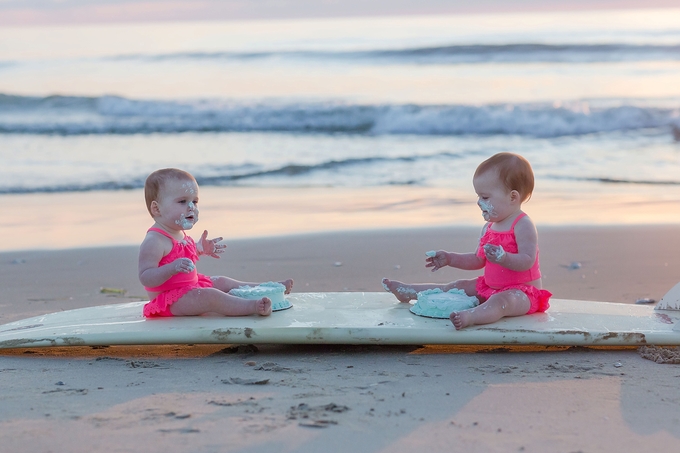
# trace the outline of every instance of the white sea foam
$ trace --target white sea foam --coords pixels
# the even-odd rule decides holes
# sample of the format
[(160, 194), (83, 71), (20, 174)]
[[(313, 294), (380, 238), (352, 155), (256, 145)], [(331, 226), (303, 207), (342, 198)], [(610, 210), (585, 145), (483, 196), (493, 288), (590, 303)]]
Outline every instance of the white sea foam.
[(131, 99), (109, 96), (90, 98), (68, 96), (64, 97), (34, 98), (0, 95), (0, 133), (81, 135), (86, 134), (129, 134), (233, 132), (263, 132), (377, 134), (418, 135), (523, 135), (533, 137), (557, 137), (616, 131), (632, 131), (650, 128), (669, 127), (680, 121), (680, 99), (673, 105), (648, 105), (650, 101), (638, 101), (621, 99), (617, 102), (592, 100), (586, 101), (537, 103), (513, 103), (478, 105), (448, 104), (442, 105), (360, 104), (332, 101), (307, 103), (257, 102), (229, 102), (217, 99), (181, 100), (161, 100)]

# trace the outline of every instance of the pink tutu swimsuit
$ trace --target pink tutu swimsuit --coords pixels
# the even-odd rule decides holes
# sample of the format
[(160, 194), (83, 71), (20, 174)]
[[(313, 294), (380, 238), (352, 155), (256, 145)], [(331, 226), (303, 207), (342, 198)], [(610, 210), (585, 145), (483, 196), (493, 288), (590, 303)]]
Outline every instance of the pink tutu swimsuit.
[(517, 217), (508, 231), (496, 231), (491, 229), (491, 221), (486, 225), (486, 229), (480, 240), (477, 256), (485, 260), (484, 275), (479, 277), (476, 284), (477, 293), (485, 300), (497, 293), (513, 289), (519, 290), (527, 295), (531, 303), (531, 307), (527, 314), (538, 312), (545, 312), (549, 307), (549, 298), (553, 295), (549, 291), (537, 288), (535, 286), (525, 284), (541, 277), (539, 262), (538, 249), (534, 264), (530, 269), (523, 271), (516, 271), (508, 269), (496, 263), (487, 260), (483, 248), (485, 244), (501, 245), (506, 252), (517, 253), (518, 248), (514, 232), (515, 224), (527, 214), (523, 213)]
[[(199, 288), (213, 287), (212, 280), (208, 277), (197, 272), (195, 267), (191, 273), (179, 273), (174, 275), (160, 286), (154, 287), (144, 287), (148, 292), (161, 292), (156, 297), (144, 306), (143, 313), (145, 317), (169, 317), (173, 316), (170, 310), (170, 306), (191, 290)], [(151, 227), (148, 231), (158, 232), (172, 240), (173, 246), (170, 252), (160, 260), (159, 267), (180, 258), (190, 258), (194, 264), (198, 261), (198, 255), (195, 243), (191, 237), (185, 235), (184, 241), (178, 242), (166, 232), (160, 229)]]

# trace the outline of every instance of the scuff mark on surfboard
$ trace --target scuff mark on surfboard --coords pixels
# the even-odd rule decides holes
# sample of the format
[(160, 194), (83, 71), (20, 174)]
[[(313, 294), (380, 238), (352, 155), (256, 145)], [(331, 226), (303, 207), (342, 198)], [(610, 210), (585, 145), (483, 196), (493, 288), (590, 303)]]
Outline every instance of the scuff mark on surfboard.
[(34, 324), (32, 325), (22, 326), (11, 329), (4, 330), (0, 331), (0, 333), (15, 331), (25, 330), (40, 327), (44, 325), (42, 324)]
[(618, 333), (620, 332), (611, 332), (595, 338), (594, 343), (601, 342), (609, 342), (613, 340), (623, 340), (624, 343), (629, 344), (647, 344), (646, 338), (644, 334), (640, 333), (630, 332)]
[(323, 330), (324, 329), (315, 328), (305, 337), (309, 340), (322, 340), (324, 339)]
[(0, 342), (0, 348), (13, 348), (28, 347), (41, 343), (48, 342), (52, 346), (56, 346), (58, 345), (56, 340), (52, 338), (30, 339), (27, 339), (19, 339), (7, 340)]
[(247, 338), (250, 338), (257, 334), (255, 332), (252, 328), (246, 327), (248, 328), (238, 329), (234, 328), (223, 330), (225, 329), (216, 329), (212, 331), (210, 335), (216, 339), (221, 342), (225, 342), (232, 341), (236, 338), (244, 336)]
[(63, 342), (64, 345), (69, 346), (81, 346), (86, 344), (86, 343), (82, 338), (78, 337), (60, 337), (62, 338), (58, 338)]
[(594, 335), (588, 332), (582, 331), (560, 331), (555, 333), (562, 335), (582, 335), (584, 339), (593, 344), (601, 343), (622, 344), (647, 344), (646, 338), (644, 334), (635, 332), (610, 332), (602, 334), (596, 334)]
[(222, 329), (216, 329), (212, 331), (210, 335), (220, 341), (224, 341), (229, 340), (231, 335), (237, 336), (237, 333), (232, 331), (231, 329), (224, 330)]
[(634, 344), (638, 345), (647, 344), (645, 335), (641, 333), (631, 332), (611, 332), (600, 334), (592, 334), (588, 332), (578, 331), (567, 331), (559, 333), (567, 335), (573, 335), (578, 334), (582, 335), (585, 342), (593, 344), (603, 343), (610, 344)]
[(571, 336), (579, 335), (583, 336), (584, 340), (588, 341), (592, 338), (592, 334), (590, 332), (579, 330), (567, 330), (563, 331), (558, 331), (554, 333), (558, 335)]
[[(495, 328), (492, 327), (488, 328), (480, 328), (477, 330), (484, 330), (492, 332), (501, 333), (511, 334), (513, 335), (519, 333), (524, 334), (535, 335), (539, 333), (537, 330), (527, 329), (515, 329)], [(585, 339), (589, 339), (593, 335), (588, 332), (579, 330), (560, 330), (558, 331), (550, 332), (548, 331), (544, 332), (539, 332), (552, 335), (567, 336), (582, 335)]]
[(10, 348), (29, 347), (33, 345), (38, 345), (41, 343), (50, 343), (43, 346), (79, 346), (86, 345), (86, 343), (81, 337), (68, 337), (47, 338), (33, 339), (19, 339), (7, 340), (0, 342), (0, 348)]
[[(580, 330), (561, 330), (552, 332), (544, 332), (551, 337), (570, 336), (583, 336), (583, 343), (588, 343), (595, 344), (599, 343), (618, 344), (633, 344), (642, 345), (647, 344), (646, 338), (643, 333), (633, 332), (611, 332), (600, 334), (593, 334), (589, 332)], [(529, 329), (502, 329), (491, 327), (487, 328), (482, 328), (477, 330), (483, 330), (492, 331), (498, 333), (505, 333), (514, 335), (518, 334), (526, 334), (535, 335), (539, 332)], [(511, 341), (503, 341), (507, 344), (527, 344), (526, 340), (517, 338)], [(540, 344), (541, 342), (537, 340), (534, 344)]]
[(655, 313), (656, 315), (656, 319), (661, 322), (667, 324), (673, 324), (673, 320), (667, 314), (659, 313)]

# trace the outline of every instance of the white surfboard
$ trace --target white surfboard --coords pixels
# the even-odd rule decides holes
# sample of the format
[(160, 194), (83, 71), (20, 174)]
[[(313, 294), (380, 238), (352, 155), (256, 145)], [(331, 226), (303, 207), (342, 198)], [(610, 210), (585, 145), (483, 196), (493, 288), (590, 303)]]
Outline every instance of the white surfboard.
[(504, 345), (680, 345), (680, 311), (658, 310), (646, 305), (552, 299), (549, 312), (504, 319), (489, 325), (473, 326), (457, 332), (449, 320), (420, 317), (409, 311), (410, 305), (397, 302), (390, 293), (345, 292), (341, 293), (300, 293), (287, 296), (294, 306), (290, 309), (274, 313), (268, 317), (184, 317), (145, 319), (142, 315), (143, 301), (79, 309), (44, 315), (0, 326), (0, 348), (14, 348), (87, 345), (227, 344), (335, 344), (416, 345), (433, 344)]

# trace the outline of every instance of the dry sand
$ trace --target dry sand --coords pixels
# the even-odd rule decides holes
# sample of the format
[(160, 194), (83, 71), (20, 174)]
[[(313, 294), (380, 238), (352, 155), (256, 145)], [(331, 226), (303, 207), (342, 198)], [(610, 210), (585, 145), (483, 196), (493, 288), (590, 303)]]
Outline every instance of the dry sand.
[[(676, 448), (680, 437), (680, 398), (676, 388), (680, 371), (677, 365), (662, 365), (643, 359), (635, 348), (294, 346), (266, 345), (257, 347), (193, 346), (28, 349), (0, 351), (0, 451), (62, 452), (179, 451), (213, 452), (348, 451), (356, 452), (437, 451), (613, 452)], [(202, 260), (200, 272), (258, 280), (295, 278), (295, 291), (382, 291), (380, 280), (383, 276), (411, 281), (446, 281), (470, 274), (446, 269), (433, 274), (424, 268), (424, 252), (431, 249), (472, 250), (479, 228), (462, 227), (345, 232), (227, 241), (228, 249), (222, 260)], [(556, 297), (633, 303), (643, 296), (658, 299), (680, 279), (680, 247), (676, 225), (664, 226), (539, 227), (542, 266), (546, 286)], [(136, 278), (136, 250), (135, 246), (57, 250), (13, 251), (0, 254), (0, 323), (65, 309), (143, 299), (144, 293)], [(126, 289), (125, 295), (101, 294), (100, 288)]]

